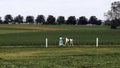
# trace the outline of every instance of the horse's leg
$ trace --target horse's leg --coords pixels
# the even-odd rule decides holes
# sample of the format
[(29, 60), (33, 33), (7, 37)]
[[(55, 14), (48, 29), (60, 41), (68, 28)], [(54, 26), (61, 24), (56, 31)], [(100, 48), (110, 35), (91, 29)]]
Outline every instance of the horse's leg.
[(65, 46), (67, 46), (67, 42), (65, 42)]

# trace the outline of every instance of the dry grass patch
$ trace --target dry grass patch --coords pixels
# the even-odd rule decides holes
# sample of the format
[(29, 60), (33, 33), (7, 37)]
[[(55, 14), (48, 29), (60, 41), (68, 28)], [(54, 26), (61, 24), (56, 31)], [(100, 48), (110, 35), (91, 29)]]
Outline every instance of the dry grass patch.
[(11, 25), (13, 26), (4, 25), (2, 26), (0, 26), (0, 28), (11, 28), (24, 29), (28, 29), (41, 30), (67, 30), (69, 29), (59, 28), (55, 28), (49, 27), (45, 27), (41, 26), (43, 27), (37, 26), (19, 26)]

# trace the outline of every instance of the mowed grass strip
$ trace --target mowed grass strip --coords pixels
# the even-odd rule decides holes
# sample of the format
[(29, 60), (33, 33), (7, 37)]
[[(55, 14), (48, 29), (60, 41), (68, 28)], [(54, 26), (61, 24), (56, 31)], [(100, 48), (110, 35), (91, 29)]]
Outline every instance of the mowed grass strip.
[(20, 33), (31, 32), (35, 32), (35, 30), (0, 30), (0, 34), (7, 34), (16, 33)]
[(79, 48), (48, 48), (36, 48), (20, 47), (0, 47), (0, 67), (5, 68), (18, 68), (22, 67), (27, 68), (119, 68), (120, 66), (120, 48), (89, 48), (85, 47)]
[(67, 30), (69, 29), (61, 28), (55, 27), (57, 28), (49, 27), (41, 26), (35, 25), (37, 26), (33, 25), (32, 26), (30, 25), (22, 25), (18, 24), (20, 25), (0, 25), (0, 28), (8, 28), (21, 29), (26, 29), (39, 30), (52, 30), (50, 31), (55, 30)]

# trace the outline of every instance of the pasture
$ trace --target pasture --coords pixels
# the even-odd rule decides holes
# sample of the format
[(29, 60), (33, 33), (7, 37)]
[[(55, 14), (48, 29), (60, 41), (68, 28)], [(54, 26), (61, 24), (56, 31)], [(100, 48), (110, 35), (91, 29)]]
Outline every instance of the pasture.
[[(23, 24), (15, 25), (11, 24), (13, 25), (0, 25), (0, 68), (120, 68), (120, 45), (120, 30), (119, 28), (115, 30), (110, 29), (108, 26), (83, 26), (73, 25), (75, 26), (69, 25), (30, 25), (26, 24), (28, 25)], [(59, 40), (59, 36), (73, 38), (74, 40), (74, 47), (70, 47), (66, 46), (64, 47), (60, 47), (58, 46)], [(99, 48), (96, 48), (95, 45), (95, 40), (97, 36), (99, 39), (99, 44), (100, 44)], [(45, 38), (48, 38), (48, 48), (45, 48)]]
[(60, 35), (61, 36), (64, 37), (73, 38), (74, 40), (74, 44), (75, 46), (86, 45), (95, 45), (95, 40), (97, 36), (99, 39), (99, 44), (102, 45), (119, 45), (120, 43), (120, 29), (113, 30), (106, 26), (82, 26), (74, 25), (76, 26), (68, 25), (69, 26), (64, 25), (58, 26), (60, 25), (53, 25), (55, 26), (49, 25), (24, 25), (20, 24), (22, 25), (0, 25), (0, 46), (8, 46), (6, 45), (11, 46), (9, 45), (14, 46), (19, 46), (17, 45), (24, 46), (38, 46), (43, 47), (45, 44), (45, 38), (48, 38), (49, 44), (48, 42), (49, 46), (55, 46), (55, 48), (58, 44)]

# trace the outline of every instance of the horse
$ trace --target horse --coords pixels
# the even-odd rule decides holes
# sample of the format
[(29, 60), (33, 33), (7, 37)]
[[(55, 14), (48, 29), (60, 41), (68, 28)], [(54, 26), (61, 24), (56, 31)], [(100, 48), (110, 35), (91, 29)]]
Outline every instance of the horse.
[(65, 40), (65, 47), (66, 45), (73, 46), (73, 39), (71, 37), (70, 39), (66, 37)]
[(70, 42), (70, 46), (73, 46), (73, 39), (70, 38), (69, 40)]
[(69, 45), (69, 40), (66, 36), (65, 41), (65, 46), (68, 45)]

